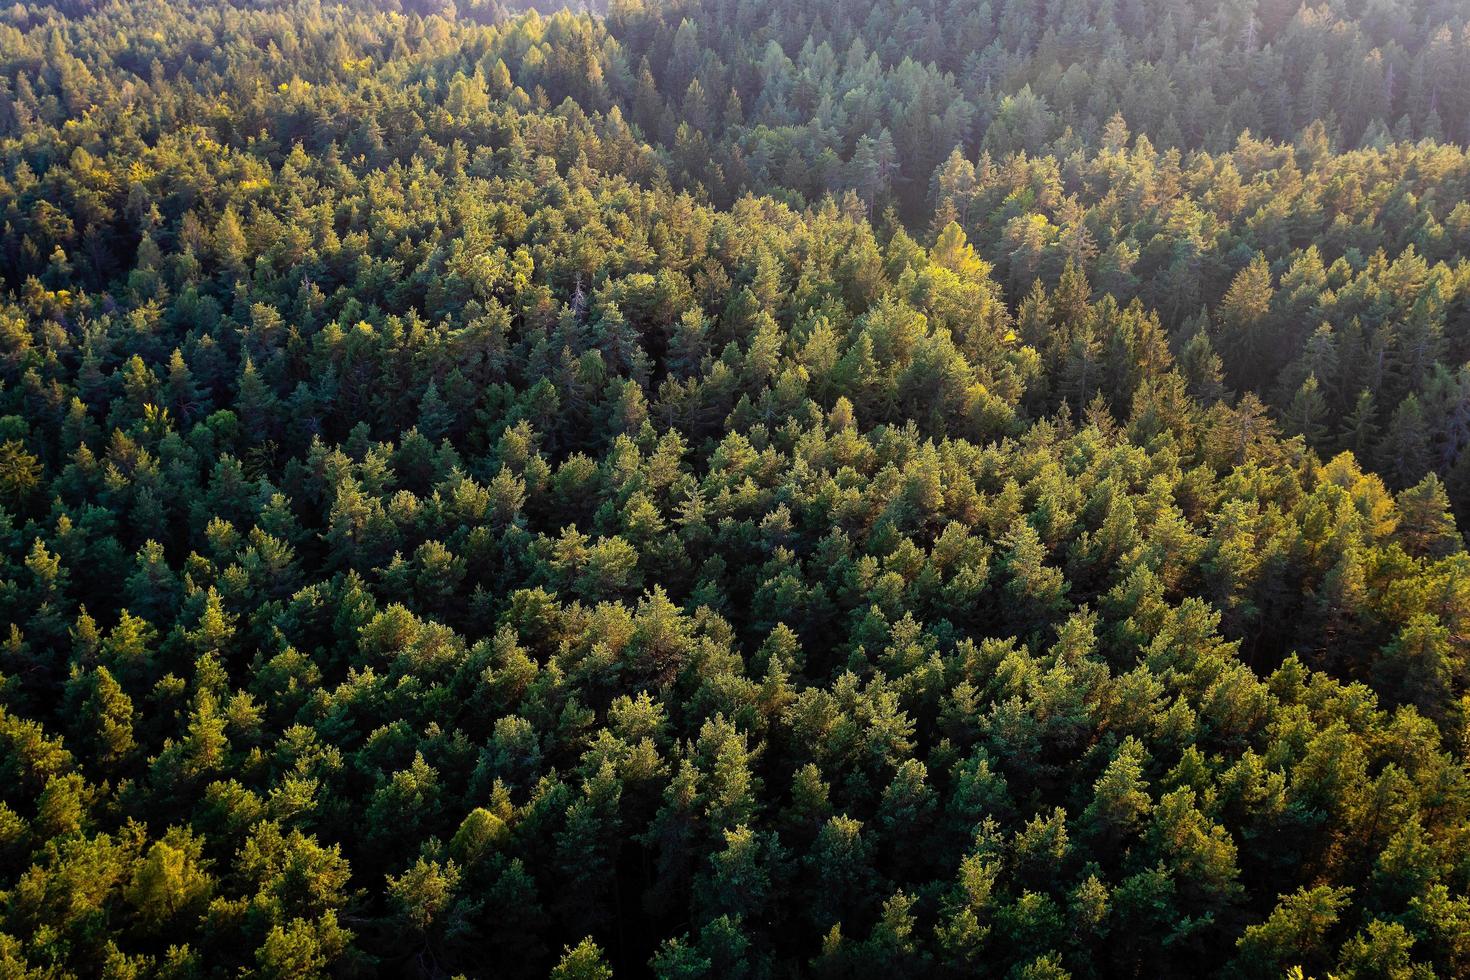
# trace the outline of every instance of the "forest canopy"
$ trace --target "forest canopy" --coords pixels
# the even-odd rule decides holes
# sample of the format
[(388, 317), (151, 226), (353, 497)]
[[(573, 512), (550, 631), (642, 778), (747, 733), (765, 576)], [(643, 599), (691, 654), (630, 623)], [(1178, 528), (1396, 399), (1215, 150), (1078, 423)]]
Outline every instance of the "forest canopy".
[(621, 0), (571, 10), (482, 0), (55, 0), (0, 8), (0, 977), (930, 977), (1461, 977), (1470, 971), (1470, 366), (1470, 10), (1459, 0)]

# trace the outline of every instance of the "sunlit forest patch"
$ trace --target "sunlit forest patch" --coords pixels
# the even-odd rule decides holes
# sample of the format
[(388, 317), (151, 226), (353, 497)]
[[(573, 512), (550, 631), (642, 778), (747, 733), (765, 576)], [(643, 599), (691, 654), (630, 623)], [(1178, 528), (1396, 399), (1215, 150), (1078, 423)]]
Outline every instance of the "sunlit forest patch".
[(1458, 0), (834, 0), (635, 0), (511, 9), (495, 0), (59, 0), (0, 9), (0, 978), (133, 977), (1017, 977), (1463, 977), (1470, 966), (1470, 397), (1470, 10)]

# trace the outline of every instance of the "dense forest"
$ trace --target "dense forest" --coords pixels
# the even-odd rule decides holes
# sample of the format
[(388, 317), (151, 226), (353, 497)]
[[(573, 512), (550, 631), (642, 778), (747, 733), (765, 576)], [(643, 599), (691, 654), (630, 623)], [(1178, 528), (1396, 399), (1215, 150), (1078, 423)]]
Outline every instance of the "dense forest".
[(0, 978), (139, 977), (894, 978), (935, 976), (1413, 978), (1470, 976), (1470, 474), (1470, 9), (1460, 0), (659, 0), (518, 6), (493, 0), (45, 0), (0, 12)]

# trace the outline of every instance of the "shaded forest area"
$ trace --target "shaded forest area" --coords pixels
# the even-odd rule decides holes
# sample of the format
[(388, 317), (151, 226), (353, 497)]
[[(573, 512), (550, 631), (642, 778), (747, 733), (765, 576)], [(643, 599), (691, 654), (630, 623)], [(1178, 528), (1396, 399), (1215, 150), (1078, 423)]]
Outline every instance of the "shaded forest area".
[(0, 977), (997, 977), (1457, 977), (1470, 973), (1470, 563), (1458, 522), (1470, 521), (1470, 11), (1450, 0), (1287, 0), (619, 1), (594, 12), (514, 13), (497, 4), (73, 0), (0, 9)]

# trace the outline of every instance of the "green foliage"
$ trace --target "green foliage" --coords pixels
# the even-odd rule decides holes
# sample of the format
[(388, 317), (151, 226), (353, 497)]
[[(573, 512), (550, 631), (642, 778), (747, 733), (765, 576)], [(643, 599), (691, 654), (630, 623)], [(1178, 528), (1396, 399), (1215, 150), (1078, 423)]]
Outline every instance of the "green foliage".
[(1061, 3), (619, 3), (511, 16), (495, 2), (54, 3), (0, 10), (0, 975), (24, 976), (844, 976), (1460, 976), (1470, 971), (1470, 561), (1458, 523), (1470, 516), (1468, 32), (1456, 4)]

